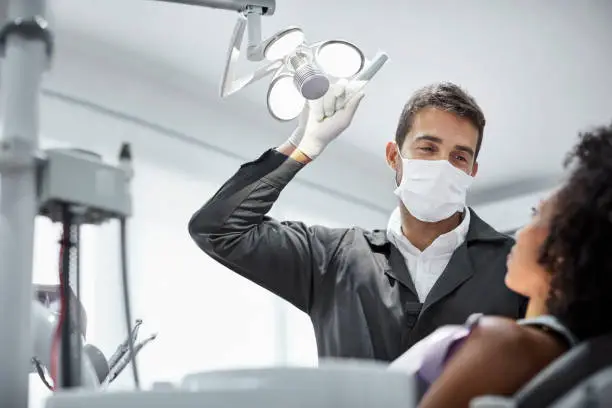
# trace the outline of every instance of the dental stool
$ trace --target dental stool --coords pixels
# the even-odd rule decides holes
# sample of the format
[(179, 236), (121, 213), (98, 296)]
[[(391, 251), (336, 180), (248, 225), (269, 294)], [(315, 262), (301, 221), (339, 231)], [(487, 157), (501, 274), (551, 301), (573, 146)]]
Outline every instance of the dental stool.
[[(563, 408), (594, 407), (612, 407), (612, 333), (580, 344), (575, 347), (554, 361), (527, 384), (512, 397), (485, 396), (476, 398), (471, 403), (470, 408), (542, 408), (546, 407)], [(589, 398), (609, 398), (604, 400), (595, 400), (597, 405), (557, 405), (564, 403), (570, 404), (577, 401), (581, 403), (586, 401), (579, 400), (580, 395)]]

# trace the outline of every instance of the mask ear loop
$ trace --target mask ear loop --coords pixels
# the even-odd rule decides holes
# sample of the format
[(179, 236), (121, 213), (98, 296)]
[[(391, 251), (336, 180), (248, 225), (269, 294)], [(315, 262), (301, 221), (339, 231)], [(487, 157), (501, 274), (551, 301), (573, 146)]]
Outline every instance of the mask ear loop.
[(406, 160), (407, 159), (403, 156), (399, 147), (396, 142), (396, 144), (395, 144), (398, 155), (402, 160)]
[[(399, 182), (398, 181), (398, 176), (397, 178), (398, 170), (396, 169), (392, 169), (395, 170), (394, 181), (397, 189), (401, 184), (401, 178)], [(399, 157), (402, 161), (407, 160), (402, 155), (398, 145), (394, 141), (395, 147), (396, 145), (396, 150)]]

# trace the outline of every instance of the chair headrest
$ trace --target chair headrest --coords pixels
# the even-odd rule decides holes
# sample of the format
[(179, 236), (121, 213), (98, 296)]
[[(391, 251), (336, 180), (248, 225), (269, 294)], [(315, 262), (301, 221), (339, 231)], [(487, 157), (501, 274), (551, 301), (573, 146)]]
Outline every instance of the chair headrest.
[(596, 372), (608, 366), (612, 366), (612, 334), (607, 334), (579, 344), (557, 359), (541, 372), (518, 392), (513, 398), (517, 408), (531, 408), (548, 406), (578, 384)]

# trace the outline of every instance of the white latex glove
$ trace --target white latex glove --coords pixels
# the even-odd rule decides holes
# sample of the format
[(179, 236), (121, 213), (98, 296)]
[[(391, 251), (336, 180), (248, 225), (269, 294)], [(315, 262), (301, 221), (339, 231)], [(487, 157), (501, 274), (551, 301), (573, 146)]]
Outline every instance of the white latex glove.
[(304, 135), (306, 127), (309, 114), (309, 110), (308, 103), (306, 103), (302, 111), (299, 116), (298, 121), (298, 125), (289, 138), (288, 141), (290, 143), (296, 148), (297, 148), (301, 141)]
[[(307, 112), (306, 124), (302, 138), (297, 147), (300, 151), (311, 159), (316, 158), (326, 147), (330, 143), (334, 140), (349, 126), (360, 103), (365, 93), (357, 90), (358, 84), (342, 80), (332, 85), (324, 97), (314, 101), (310, 101), (305, 109)], [(303, 111), (300, 119), (302, 122), (304, 113)]]

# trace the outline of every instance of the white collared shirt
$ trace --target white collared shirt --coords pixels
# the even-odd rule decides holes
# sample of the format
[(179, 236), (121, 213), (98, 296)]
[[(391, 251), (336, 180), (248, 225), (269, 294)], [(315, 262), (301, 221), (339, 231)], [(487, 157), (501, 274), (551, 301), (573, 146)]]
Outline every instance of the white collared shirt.
[(447, 233), (441, 235), (433, 241), (431, 245), (422, 251), (415, 247), (403, 234), (401, 228), (401, 216), (399, 206), (392, 214), (389, 220), (387, 231), (387, 236), (390, 242), (395, 245), (403, 256), (415, 287), (420, 303), (424, 302), (436, 282), (442, 274), (449, 262), (454, 251), (465, 241), (470, 222), (470, 213), (469, 208), (465, 207), (463, 219), (459, 226)]

